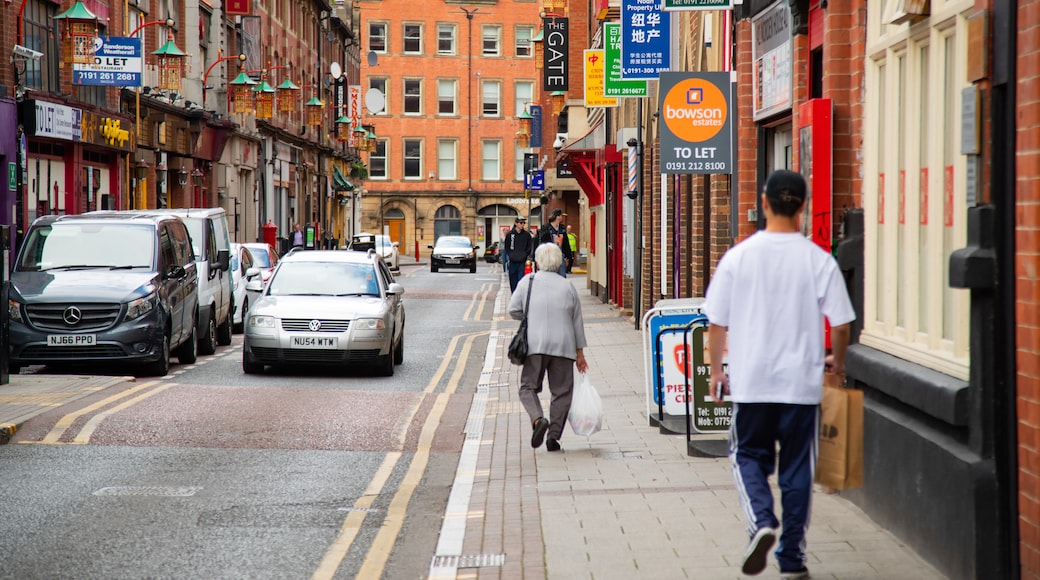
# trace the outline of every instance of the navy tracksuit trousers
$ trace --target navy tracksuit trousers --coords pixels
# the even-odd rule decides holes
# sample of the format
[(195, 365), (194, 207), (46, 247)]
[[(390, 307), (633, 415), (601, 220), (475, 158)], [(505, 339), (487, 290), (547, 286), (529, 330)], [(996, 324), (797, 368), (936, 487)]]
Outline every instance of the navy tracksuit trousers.
[(780, 523), (774, 513), (773, 496), (768, 480), (779, 462), (778, 482), (780, 487), (783, 522), (779, 545), (775, 555), (782, 571), (801, 570), (805, 565), (805, 536), (809, 525), (813, 483), (816, 464), (819, 427), (819, 406), (775, 403), (734, 403), (729, 438), (729, 454), (741, 506), (747, 521), (749, 537), (762, 527), (778, 528)]

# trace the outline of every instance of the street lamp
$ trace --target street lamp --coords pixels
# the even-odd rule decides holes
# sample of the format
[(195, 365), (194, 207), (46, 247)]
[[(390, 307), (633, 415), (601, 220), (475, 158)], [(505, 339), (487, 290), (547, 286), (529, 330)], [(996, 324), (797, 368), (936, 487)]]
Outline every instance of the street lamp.
[(187, 170), (182, 166), (177, 173), (178, 177), (178, 184), (183, 187), (187, 184), (188, 174)]
[(54, 20), (59, 20), (63, 22), (61, 37), (63, 44), (62, 58), (66, 63), (83, 64), (89, 64), (94, 62), (95, 46), (95, 40), (98, 36), (98, 17), (81, 2), (77, 1), (66, 11), (53, 17)]
[(203, 173), (196, 167), (191, 173), (192, 180), (195, 190), (195, 207), (203, 207), (204, 204), (201, 198), (201, 188), (203, 180)]
[(165, 90), (180, 91), (183, 74), (183, 62), (187, 54), (178, 48), (175, 44), (172, 30), (168, 30), (167, 43), (150, 54), (158, 56), (159, 75), (158, 80), (158, 89)]
[(205, 109), (206, 102), (207, 80), (210, 73), (219, 63), (229, 60), (238, 59), (241, 63), (245, 62), (247, 58), (245, 54), (241, 54), (230, 56), (221, 57), (218, 50), (218, 59), (209, 66), (203, 76), (202, 99), (202, 105)]

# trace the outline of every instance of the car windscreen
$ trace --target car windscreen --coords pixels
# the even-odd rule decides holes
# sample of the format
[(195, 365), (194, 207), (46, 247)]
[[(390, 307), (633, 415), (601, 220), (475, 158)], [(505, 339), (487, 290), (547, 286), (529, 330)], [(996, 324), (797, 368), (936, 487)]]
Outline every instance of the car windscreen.
[(268, 293), (272, 296), (339, 296), (362, 295), (380, 296), (380, 291), (374, 266), (370, 263), (314, 262), (286, 262), (282, 261), (275, 276), (269, 281)]
[(471, 250), (472, 246), (469, 240), (465, 238), (442, 238), (436, 242), (436, 248), (439, 250), (462, 249)]
[(117, 222), (105, 223), (58, 223), (32, 229), (24, 244), (24, 249), (17, 267), (18, 271), (36, 271), (60, 269), (84, 269), (99, 268), (120, 269), (141, 268), (154, 269), (155, 227), (150, 225)]

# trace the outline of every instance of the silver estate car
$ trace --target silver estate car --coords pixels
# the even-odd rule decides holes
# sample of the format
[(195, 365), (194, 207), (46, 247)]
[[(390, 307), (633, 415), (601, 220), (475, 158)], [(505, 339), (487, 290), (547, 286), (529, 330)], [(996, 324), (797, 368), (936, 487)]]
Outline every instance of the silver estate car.
[(280, 260), (270, 280), (262, 288), (259, 279), (250, 282), (262, 294), (250, 308), (244, 330), (243, 371), (248, 374), (261, 373), (267, 365), (326, 365), (333, 366), (374, 365), (380, 374), (392, 377), (395, 365), (403, 363), (405, 312), (403, 301), (404, 287), (396, 282), (382, 258), (375, 251), (363, 252), (324, 250), (307, 251), (294, 250)]

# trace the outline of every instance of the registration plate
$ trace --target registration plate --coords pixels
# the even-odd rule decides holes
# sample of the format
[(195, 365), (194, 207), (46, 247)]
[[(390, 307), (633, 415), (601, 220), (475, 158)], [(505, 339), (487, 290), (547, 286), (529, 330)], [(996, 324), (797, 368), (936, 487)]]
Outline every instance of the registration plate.
[(327, 349), (335, 349), (338, 345), (338, 337), (323, 337), (301, 336), (291, 336), (291, 348)]
[(460, 260), (456, 258), (448, 258), (444, 261), (448, 264), (459, 264)]
[(96, 335), (92, 334), (77, 334), (75, 335), (48, 335), (48, 346), (54, 347), (69, 346), (91, 346), (96, 344)]

